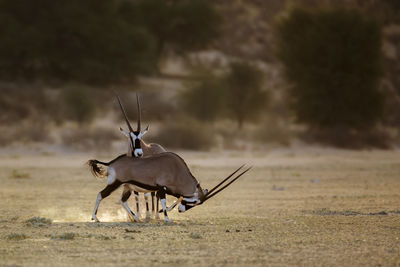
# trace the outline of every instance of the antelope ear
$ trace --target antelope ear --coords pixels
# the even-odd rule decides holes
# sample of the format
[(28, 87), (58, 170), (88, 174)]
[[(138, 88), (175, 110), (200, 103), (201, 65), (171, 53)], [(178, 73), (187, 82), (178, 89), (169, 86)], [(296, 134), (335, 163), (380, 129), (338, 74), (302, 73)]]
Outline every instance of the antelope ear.
[(141, 132), (141, 136), (143, 136), (147, 133), (149, 129), (149, 125), (146, 126), (148, 127), (144, 128), (146, 129)]
[(120, 131), (127, 137), (129, 137), (129, 133), (126, 131), (121, 127), (120, 126)]

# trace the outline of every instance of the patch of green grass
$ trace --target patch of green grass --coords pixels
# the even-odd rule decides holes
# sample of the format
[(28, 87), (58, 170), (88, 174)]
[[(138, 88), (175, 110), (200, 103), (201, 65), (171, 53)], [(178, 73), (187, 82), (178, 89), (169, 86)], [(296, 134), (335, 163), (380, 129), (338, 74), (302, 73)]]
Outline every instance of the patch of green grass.
[(62, 234), (56, 235), (51, 235), (50, 238), (54, 240), (73, 240), (74, 238), (79, 236), (78, 234), (71, 232), (67, 232)]
[(116, 237), (112, 236), (112, 237), (102, 234), (93, 234), (89, 233), (91, 234), (87, 234), (82, 237), (87, 238), (94, 238), (100, 240), (107, 240), (116, 239)]
[(199, 233), (190, 233), (189, 236), (193, 239), (201, 239), (202, 238)]
[(7, 238), (7, 239), (12, 240), (23, 240), (28, 238), (28, 236), (22, 233), (12, 233), (8, 235)]
[(107, 240), (116, 239), (115, 237), (111, 237), (106, 235), (100, 234), (98, 235), (94, 238), (101, 240)]
[(9, 221), (13, 222), (17, 221), (19, 218), (19, 216), (15, 216), (9, 219), (11, 220)]
[(29, 219), (25, 221), (25, 222), (27, 226), (36, 227), (45, 227), (49, 226), (52, 222), (52, 220), (50, 219), (39, 217), (33, 217)]
[(17, 171), (19, 170), (14, 169), (9, 176), (9, 178), (16, 179), (25, 179), (30, 178), (30, 174), (28, 173)]

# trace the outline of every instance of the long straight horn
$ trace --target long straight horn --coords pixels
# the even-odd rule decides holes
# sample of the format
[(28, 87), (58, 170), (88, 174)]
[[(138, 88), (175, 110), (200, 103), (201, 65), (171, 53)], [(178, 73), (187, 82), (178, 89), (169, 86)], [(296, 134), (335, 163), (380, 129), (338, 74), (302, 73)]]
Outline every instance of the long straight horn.
[(118, 95), (116, 95), (119, 105), (124, 116), (128, 127), (131, 133), (132, 131), (133, 133), (133, 130), (130, 124), (127, 116), (125, 110), (122, 105), (120, 99)]
[(141, 130), (141, 110), (139, 98), (138, 94), (136, 92), (137, 105), (138, 111), (138, 115), (137, 130), (139, 133)]
[(204, 202), (217, 194), (223, 190), (234, 182), (244, 174), (249, 171), (252, 167), (251, 166), (249, 167), (238, 175), (227, 184), (225, 185), (221, 188), (212, 194), (207, 194), (204, 201), (202, 202)]
[(209, 195), (210, 194), (220, 186), (231, 177), (246, 165), (244, 164), (241, 166), (226, 178), (213, 188), (212, 189), (208, 191), (207, 195)]

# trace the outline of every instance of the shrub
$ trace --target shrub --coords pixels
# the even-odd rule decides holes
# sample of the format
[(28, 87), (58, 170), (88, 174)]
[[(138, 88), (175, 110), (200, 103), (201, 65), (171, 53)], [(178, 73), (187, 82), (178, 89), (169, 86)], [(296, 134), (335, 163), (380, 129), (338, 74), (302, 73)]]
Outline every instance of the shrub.
[(33, 217), (29, 219), (25, 221), (25, 222), (27, 226), (36, 227), (45, 227), (49, 226), (52, 222), (52, 220), (50, 219), (45, 218), (41, 217)]
[(213, 1), (207, 0), (188, 0), (176, 1), (154, 0), (138, 0), (135, 5), (127, 5), (130, 7), (124, 10), (132, 9), (132, 12), (126, 12), (127, 19), (133, 21), (133, 24), (141, 25), (149, 31), (156, 40), (156, 44), (157, 56), (161, 56), (166, 46), (180, 53), (197, 49), (202, 48), (208, 44), (218, 36), (218, 30), (221, 20), (219, 15), (213, 5)]
[(345, 133), (349, 133), (351, 128), (359, 131), (373, 127), (381, 118), (383, 109), (383, 95), (377, 90), (382, 73), (381, 60), (381, 49), (382, 35), (380, 27), (376, 22), (363, 16), (360, 12), (353, 10), (322, 10), (312, 11), (296, 8), (291, 11), (288, 17), (279, 22), (277, 29), (277, 54), (284, 66), (286, 77), (293, 84), (289, 91), (291, 105), (299, 122), (305, 123), (312, 128), (329, 129), (345, 129)]
[(27, 0), (6, 1), (0, 0), (0, 34), (2, 41), (0, 45), (0, 78), (5, 79), (23, 79), (27, 80), (44, 79), (67, 81), (71, 80), (99, 84), (130, 79), (136, 74), (146, 72), (150, 69), (155, 67), (155, 40), (147, 30), (140, 26), (131, 24), (120, 13), (121, 1), (111, 0), (89, 0), (85, 1), (73, 0), (63, 0), (59, 1), (41, 0), (40, 4)]
[(62, 234), (56, 235), (51, 235), (50, 238), (54, 240), (71, 240), (76, 239), (74, 238), (78, 236), (78, 234), (71, 232), (67, 232)]
[(24, 172), (20, 172), (20, 171), (14, 169), (9, 176), (9, 178), (16, 179), (26, 179), (31, 177), (29, 173)]
[(77, 86), (73, 86), (63, 90), (61, 94), (62, 106), (64, 118), (79, 122), (80, 123), (89, 122), (95, 117), (96, 106), (93, 99), (93, 92), (86, 88)]
[(172, 149), (182, 149), (203, 150), (207, 150), (211, 148), (215, 143), (215, 137), (213, 133), (213, 129), (209, 126), (193, 119), (187, 118), (183, 118), (176, 120), (167, 122), (161, 126), (157, 134), (153, 135), (152, 141), (162, 144), (167, 150)]
[(286, 146), (290, 145), (290, 141), (292, 136), (288, 125), (287, 125), (282, 121), (275, 117), (272, 116), (267, 119), (262, 121), (262, 122), (257, 129), (254, 134), (254, 139), (262, 143), (276, 143), (281, 145)]
[(371, 129), (367, 131), (361, 131), (354, 129), (345, 128), (341, 127), (324, 129), (316, 128), (310, 129), (302, 134), (302, 138), (307, 141), (312, 142), (319, 142), (323, 144), (333, 145), (337, 147), (352, 149), (373, 148), (377, 148), (386, 149), (390, 148), (393, 138), (388, 132), (383, 129), (377, 128)]
[(121, 139), (121, 135), (119, 135), (119, 131), (106, 128), (96, 128), (81, 127), (74, 129), (66, 130), (62, 132), (61, 137), (63, 144), (81, 151), (87, 150), (108, 151), (110, 150), (113, 141)]
[(179, 97), (180, 105), (183, 110), (191, 115), (196, 118), (202, 121), (213, 121), (221, 114), (225, 107), (225, 102), (224, 101), (225, 97), (225, 93), (224, 88), (222, 82), (218, 78), (208, 75), (208, 77), (204, 79), (199, 82), (191, 84), (188, 88), (180, 93)]
[(263, 74), (254, 66), (245, 62), (233, 62), (230, 66), (230, 70), (225, 78), (226, 94), (227, 108), (232, 116), (234, 117), (238, 124), (238, 128), (241, 129), (245, 120), (254, 119), (258, 118), (262, 109), (264, 108), (267, 100), (267, 93), (262, 89), (263, 79)]
[(7, 234), (7, 239), (12, 240), (17, 240), (17, 241), (26, 239), (29, 237), (26, 234), (22, 233), (12, 233), (8, 235)]
[[(142, 122), (143, 123), (154, 120), (163, 120), (167, 119), (172, 116), (176, 113), (176, 108), (174, 104), (158, 90), (154, 91), (148, 90), (139, 93), (140, 101), (141, 104)], [(120, 95), (121, 100), (128, 117), (131, 123), (134, 128), (136, 127), (137, 119), (137, 110), (136, 93), (128, 92), (122, 92)], [(114, 100), (112, 107), (117, 114), (121, 121), (124, 121), (122, 126), (126, 127), (125, 119), (117, 103), (117, 100)], [(142, 127), (146, 127), (143, 124)]]

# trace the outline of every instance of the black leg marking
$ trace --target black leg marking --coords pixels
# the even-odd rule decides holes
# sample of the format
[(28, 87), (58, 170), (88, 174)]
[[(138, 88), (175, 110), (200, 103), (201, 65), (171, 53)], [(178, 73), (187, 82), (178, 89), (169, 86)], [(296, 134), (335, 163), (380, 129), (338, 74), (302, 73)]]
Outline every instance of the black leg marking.
[(166, 196), (165, 191), (164, 189), (161, 189), (157, 191), (157, 198), (160, 199), (165, 199), (165, 194)]
[(122, 202), (126, 202), (129, 198), (131, 195), (131, 191), (129, 190), (124, 192), (123, 193), (121, 199)]
[(102, 199), (106, 198), (107, 197), (121, 185), (122, 183), (117, 180), (115, 182), (111, 184), (106, 186), (103, 190), (98, 193), (94, 210), (92, 217), (92, 221), (93, 220), (99, 221), (98, 220), (96, 217), (99, 205)]
[(154, 212), (155, 208), (154, 200), (155, 194), (155, 192), (151, 192), (151, 196), (152, 206), (152, 212)]
[(103, 199), (107, 197), (121, 185), (121, 182), (117, 181), (115, 181), (115, 182), (111, 184), (106, 186), (100, 193), (102, 198)]
[(134, 191), (136, 204), (136, 208), (138, 215), (140, 211), (139, 197), (139, 193), (136, 191)]
[(164, 186), (157, 191), (157, 197), (160, 198), (162, 204), (162, 208), (164, 215), (164, 221), (168, 222), (169, 221), (170, 221), (167, 214), (166, 203), (166, 189)]
[(156, 212), (160, 211), (159, 210), (159, 202), (160, 200), (157, 194), (156, 199)]

